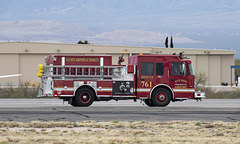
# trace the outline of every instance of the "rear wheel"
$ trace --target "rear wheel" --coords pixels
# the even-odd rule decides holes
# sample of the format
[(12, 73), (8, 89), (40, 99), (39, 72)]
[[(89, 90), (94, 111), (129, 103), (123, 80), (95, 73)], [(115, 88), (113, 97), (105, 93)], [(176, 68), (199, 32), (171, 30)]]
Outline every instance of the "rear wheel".
[(150, 107), (155, 107), (156, 106), (152, 101), (151, 99), (148, 99), (144, 100), (145, 104)]
[(74, 106), (85, 107), (89, 106), (93, 103), (94, 99), (94, 95), (93, 91), (87, 88), (83, 88), (79, 90), (78, 90), (73, 100), (72, 105)]
[(152, 96), (152, 100), (155, 105), (160, 107), (164, 107), (168, 105), (169, 104), (171, 100), (171, 96), (170, 92), (166, 89), (162, 88), (160, 88), (155, 91), (154, 92)]
[(74, 98), (70, 104), (75, 107), (77, 107), (78, 106), (75, 101), (75, 100)]

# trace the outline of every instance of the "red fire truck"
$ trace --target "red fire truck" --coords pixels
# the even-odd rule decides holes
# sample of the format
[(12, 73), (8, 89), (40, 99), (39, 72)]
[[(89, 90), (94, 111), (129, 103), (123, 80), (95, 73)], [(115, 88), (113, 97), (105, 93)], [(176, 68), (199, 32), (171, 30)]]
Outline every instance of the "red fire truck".
[(83, 107), (90, 106), (95, 101), (124, 100), (132, 99), (135, 101), (139, 99), (145, 102), (145, 104), (152, 107), (156, 106), (161, 107), (167, 106), (170, 102), (181, 101), (189, 99), (195, 99), (200, 100), (206, 96), (201, 93), (195, 92), (194, 85), (194, 74), (191, 60), (185, 58), (181, 55), (134, 55), (128, 57), (128, 65), (120, 65), (124, 61), (123, 57), (119, 57), (119, 65), (112, 65), (112, 56), (85, 56), (63, 55), (48, 55), (45, 59), (45, 65), (39, 65), (38, 75), (41, 79), (41, 83), (38, 97), (57, 97), (69, 102), (72, 106)]

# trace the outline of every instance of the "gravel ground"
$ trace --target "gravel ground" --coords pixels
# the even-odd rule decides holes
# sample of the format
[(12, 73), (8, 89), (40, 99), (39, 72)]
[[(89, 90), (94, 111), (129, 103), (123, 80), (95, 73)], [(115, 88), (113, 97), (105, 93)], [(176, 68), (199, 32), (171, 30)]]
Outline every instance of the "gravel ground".
[(183, 143), (187, 143), (206, 144), (213, 143), (240, 144), (240, 121), (236, 122), (225, 122), (219, 121), (211, 122), (189, 121), (154, 122), (140, 121), (122, 121), (100, 122), (93, 121), (71, 122), (45, 122), (33, 121), (28, 123), (12, 122), (0, 122), (0, 143), (18, 143), (22, 144), (31, 143), (57, 144), (80, 143), (145, 143)]

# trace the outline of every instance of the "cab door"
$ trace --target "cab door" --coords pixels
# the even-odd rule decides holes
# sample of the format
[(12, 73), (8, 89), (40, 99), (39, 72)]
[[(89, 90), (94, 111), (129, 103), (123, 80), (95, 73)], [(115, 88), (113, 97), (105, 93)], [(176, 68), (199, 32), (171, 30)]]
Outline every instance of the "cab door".
[(155, 83), (154, 86), (159, 85), (167, 85), (168, 87), (169, 83), (169, 79), (168, 77), (169, 69), (168, 64), (169, 64), (168, 60), (164, 57), (155, 57), (155, 69), (156, 67), (155, 72), (156, 72), (154, 80)]
[(137, 85), (136, 83), (137, 89), (136, 87), (137, 92), (137, 96), (140, 97), (148, 97), (150, 96), (150, 92), (153, 86), (154, 79), (155, 69), (154, 57), (146, 56), (140, 56), (138, 60), (137, 80)]
[(187, 75), (188, 75), (187, 71), (186, 64), (185, 62), (173, 62), (171, 63), (170, 64), (169, 80), (169, 84), (172, 89), (173, 89), (174, 93), (174, 99), (179, 98), (187, 98), (189, 97), (189, 93), (188, 82), (189, 81)]

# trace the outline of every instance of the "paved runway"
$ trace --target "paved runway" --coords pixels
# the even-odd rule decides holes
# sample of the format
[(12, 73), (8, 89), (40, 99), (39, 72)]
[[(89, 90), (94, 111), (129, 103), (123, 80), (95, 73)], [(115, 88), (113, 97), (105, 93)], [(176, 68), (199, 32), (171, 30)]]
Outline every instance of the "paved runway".
[(56, 99), (0, 99), (0, 121), (16, 121), (20, 122), (39, 121), (81, 121), (85, 120), (104, 121), (177, 121), (181, 120), (194, 121), (224, 121), (231, 122), (240, 121), (240, 99), (205, 99), (201, 102), (197, 102), (194, 100), (189, 100), (182, 102), (171, 102), (168, 106), (163, 108), (159, 107), (152, 107), (144, 106), (139, 101), (135, 102), (127, 100), (128, 101), (123, 101), (95, 102), (89, 107), (73, 107), (67, 103), (63, 104), (62, 100)]

